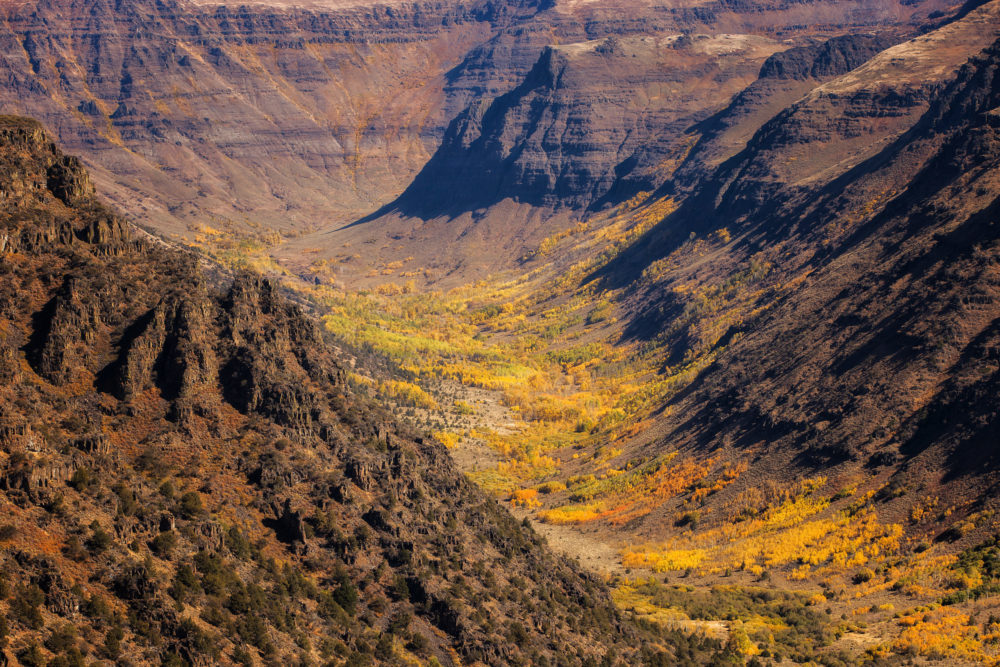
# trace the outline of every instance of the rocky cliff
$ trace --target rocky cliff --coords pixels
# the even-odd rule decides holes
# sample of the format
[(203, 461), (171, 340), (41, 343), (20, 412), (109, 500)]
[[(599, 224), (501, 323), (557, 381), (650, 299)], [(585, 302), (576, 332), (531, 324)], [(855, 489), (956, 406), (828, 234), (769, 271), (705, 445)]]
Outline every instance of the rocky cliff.
[[(354, 286), (386, 281), (386, 266), (406, 260), (403, 272), (447, 285), (510, 268), (545, 240), (583, 220), (600, 226), (614, 206), (667, 184), (670, 188), (710, 172), (721, 160), (739, 151), (761, 124), (824, 81), (844, 73), (924, 26), (931, 6), (888, 15), (854, 11), (835, 3), (811, 8), (814, 20), (808, 27), (790, 21), (805, 7), (708, 5), (698, 7), (654, 6), (619, 11), (590, 5), (559, 6), (515, 22), (472, 51), (447, 76), (446, 92), (456, 113), (436, 150), (398, 199), (351, 225), (335, 224), (276, 249), (274, 256), (300, 274), (308, 274), (307, 252), (330, 262), (362, 243), (369, 252), (339, 268), (344, 280)], [(765, 63), (770, 56), (792, 47), (794, 54)], [(858, 34), (829, 40), (831, 33), (853, 29)], [(461, 111), (453, 104), (472, 99)]]
[(736, 95), (724, 109), (692, 128), (697, 139), (690, 153), (665, 185), (665, 191), (676, 193), (698, 183), (719, 164), (742, 150), (753, 135), (763, 124), (790, 106), (821, 83), (846, 74), (901, 40), (900, 33), (884, 31), (879, 33), (846, 35), (804, 46), (795, 47), (776, 53), (765, 61), (756, 80)]
[(201, 275), (194, 258), (135, 237), (127, 223), (95, 198), (84, 170), (55, 147), (35, 121), (3, 116), (0, 120), (0, 275), (0, 468), (0, 655), (11, 664), (75, 664), (97, 659), (127, 664), (363, 664), (436, 659), (501, 664), (585, 664), (602, 658), (607, 664), (661, 663), (675, 654), (705, 662), (722, 647), (633, 628), (615, 611), (602, 584), (551, 553), (539, 538), (456, 472), (444, 450), (402, 427), (348, 387), (344, 372), (312, 321), (261, 277), (239, 274), (220, 290)]
[(105, 192), (125, 210), (162, 231), (192, 236), (196, 225), (230, 226), (241, 232), (276, 230), (285, 232), (318, 225), (331, 217), (345, 220), (374, 208), (401, 190), (437, 142), (445, 124), (441, 75), (460, 60), (465, 51), (517, 15), (535, 10), (515, 4), (484, 3), (466, 7), (450, 3), (304, 10), (260, 5), (237, 8), (146, 2), (115, 3), (46, 1), (6, 8), (0, 62), (6, 81), (0, 103), (7, 112), (28, 113), (43, 120), (69, 149), (83, 153)]
[[(0, 93), (0, 108), (41, 118), (67, 148), (83, 156), (104, 193), (133, 217), (162, 231), (194, 239), (225, 231), (275, 242), (274, 230), (291, 236), (306, 229), (346, 224), (397, 198), (439, 145), (450, 121), (465, 108), (517, 88), (547, 47), (614, 37), (662, 39), (680, 33), (750, 33), (780, 40), (863, 27), (904, 24), (943, 6), (944, 2), (891, 3), (875, 11), (865, 3), (832, 1), (747, 6), (723, 2), (609, 6), (588, 3), (476, 2), (365, 3), (313, 2), (300, 7), (274, 1), (250, 4), (153, 2), (108, 3), (101, 0), (42, 0), (6, 6), (0, 44), (0, 69), (7, 83)], [(562, 91), (568, 104), (610, 90), (610, 71), (637, 85), (637, 96), (626, 100), (618, 90), (579, 123), (581, 132), (607, 125), (605, 118), (626, 104), (625, 126), (635, 144), (616, 152), (614, 133), (600, 138), (601, 167), (591, 170), (561, 165), (581, 147), (559, 148), (556, 134), (531, 150), (553, 150), (551, 165), (543, 153), (534, 158), (542, 167), (524, 170), (526, 193), (539, 189), (538, 169), (552, 182), (547, 201), (564, 194), (571, 183), (574, 203), (607, 189), (608, 165), (626, 162), (642, 140), (663, 131), (667, 145), (682, 117), (699, 117), (745, 77), (744, 64), (729, 72), (732, 57), (679, 59), (677, 64), (695, 71), (664, 74), (655, 70), (665, 54), (638, 41), (629, 56), (606, 54), (611, 70), (603, 71), (598, 60), (579, 58), (574, 71), (599, 75), (588, 91)], [(687, 81), (697, 73), (719, 77), (721, 91), (712, 86), (684, 100), (684, 113), (664, 115), (667, 98), (649, 87)], [(646, 158), (653, 161), (666, 149), (656, 148)], [(642, 175), (627, 187), (645, 187)]]
[[(786, 89), (797, 96), (787, 106), (775, 111), (783, 96), (780, 91), (768, 100), (761, 93), (775, 90), (775, 73), (788, 69), (787, 65), (766, 64), (761, 78), (738, 96), (728, 108), (706, 123), (698, 143), (678, 168), (674, 178), (663, 184), (660, 194), (688, 196), (677, 214), (664, 221), (620, 260), (611, 273), (632, 266), (633, 276), (652, 260), (659, 259), (692, 231), (731, 226), (736, 222), (771, 219), (786, 202), (811, 200), (825, 187), (835, 188), (866, 170), (920, 122), (935, 95), (956, 76), (961, 66), (1000, 36), (1000, 4), (989, 1), (933, 31), (881, 51), (856, 68), (826, 81), (806, 77), (803, 92), (797, 83)], [(794, 71), (814, 71), (818, 55), (832, 48), (844, 48), (844, 43), (780, 53), (778, 63), (802, 59)], [(880, 198), (904, 186), (914, 174), (910, 163), (880, 185)], [(859, 51), (854, 37), (849, 50), (871, 55), (878, 41)], [(649, 240), (673, 238), (666, 246)], [(799, 79), (778, 77), (779, 83)]]
[(466, 109), (451, 124), (439, 149), (394, 205), (402, 214), (419, 216), (456, 215), (467, 210), (486, 209), (505, 198), (541, 207), (583, 210), (621, 201), (642, 190), (652, 190), (662, 179), (663, 163), (682, 150), (684, 130), (753, 81), (762, 61), (783, 46), (771, 40), (744, 35), (696, 36), (609, 38), (548, 47), (518, 88), (491, 101), (483, 100)]

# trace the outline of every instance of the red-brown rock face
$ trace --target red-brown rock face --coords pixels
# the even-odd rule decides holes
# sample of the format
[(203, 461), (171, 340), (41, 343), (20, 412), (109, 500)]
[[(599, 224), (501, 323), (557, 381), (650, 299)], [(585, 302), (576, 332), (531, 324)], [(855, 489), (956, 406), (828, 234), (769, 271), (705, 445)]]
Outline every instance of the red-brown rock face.
[[(902, 23), (938, 7), (936, 0), (915, 8), (893, 1), (875, 12), (866, 3), (829, 0), (801, 3), (739, 4), (695, 1), (657, 5), (480, 1), (469, 4), (446, 1), (369, 5), (347, 2), (315, 2), (295, 7), (275, 2), (248, 5), (44, 0), (6, 8), (0, 35), (0, 71), (6, 82), (0, 93), (2, 109), (41, 118), (68, 149), (84, 156), (103, 192), (132, 215), (168, 233), (193, 234), (197, 227), (291, 231), (346, 223), (379, 208), (402, 192), (440, 143), (450, 120), (471, 103), (478, 105), (520, 86), (547, 46), (590, 43), (612, 35), (624, 41), (596, 56), (556, 49), (574, 63), (568, 70), (591, 80), (587, 86), (555, 91), (553, 101), (567, 104), (566, 113), (536, 127), (548, 137), (527, 147), (524, 166), (515, 170), (508, 187), (533, 199), (565, 198), (573, 206), (598, 200), (618, 176), (608, 169), (654, 160), (672, 149), (679, 123), (719, 104), (754, 67), (755, 55), (735, 65), (727, 54), (708, 59), (664, 58), (663, 39), (681, 32), (758, 33), (776, 48), (788, 37)], [(608, 95), (609, 71), (626, 84)], [(576, 154), (596, 163), (583, 169), (574, 164)], [(646, 138), (656, 138), (655, 146), (637, 148)], [(671, 83), (685, 87), (682, 94), (669, 91)], [(559, 127), (568, 126), (563, 147)], [(580, 147), (580, 132), (592, 146)]]

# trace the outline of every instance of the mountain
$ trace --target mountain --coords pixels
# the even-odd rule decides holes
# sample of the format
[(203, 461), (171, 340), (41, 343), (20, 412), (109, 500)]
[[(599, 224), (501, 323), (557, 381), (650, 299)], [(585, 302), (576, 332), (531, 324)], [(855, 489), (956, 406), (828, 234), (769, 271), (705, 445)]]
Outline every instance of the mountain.
[[(35, 110), (98, 166), (94, 180), (162, 236), (141, 232), (98, 201), (82, 163), (59, 152), (33, 120), (3, 119), (0, 319), (0, 408), (4, 429), (0, 577), (8, 661), (75, 663), (78, 654), (160, 663), (477, 662), (488, 664), (821, 664), (990, 663), (1000, 659), (1000, 525), (997, 521), (998, 238), (1000, 0), (966, 2), (582, 2), (371, 5), (321, 0), (303, 6), (88, 2), (23, 4), (5, 9), (7, 106)], [(550, 550), (547, 543), (601, 571), (601, 578)], [(174, 232), (200, 254), (167, 247)], [(238, 269), (259, 266), (282, 285)], [(293, 301), (322, 317), (324, 333)]]
[[(451, 266), (461, 266), (460, 278), (508, 269), (513, 260), (577, 220), (593, 219), (636, 196), (643, 196), (663, 185), (681, 163), (690, 171), (692, 146), (703, 160), (704, 145), (716, 146), (738, 131), (736, 118), (777, 111), (821, 81), (848, 72), (895, 41), (890, 35), (844, 37), (788, 51), (786, 43), (756, 35), (693, 35), (611, 38), (547, 47), (523, 81), (510, 92), (466, 107), (451, 123), (439, 148), (398, 199), (370, 216), (346, 228), (309, 235), (278, 252), (287, 261), (303, 247), (329, 248), (389, 239), (396, 242), (383, 256), (383, 264), (407, 256), (410, 264), (454, 274)], [(815, 71), (795, 72), (789, 63), (815, 60)], [(441, 239), (452, 241), (442, 253)]]
[[(620, 192), (645, 186), (660, 157), (680, 151), (671, 141), (684, 123), (715, 111), (746, 82), (767, 51), (842, 32), (897, 26), (906, 31), (947, 4), (942, 0), (879, 3), (827, 0), (798, 3), (671, 2), (662, 4), (553, 2), (267, 3), (246, 4), (86, 0), (36, 0), (5, 6), (0, 46), (0, 69), (7, 83), (0, 92), (0, 109), (41, 119), (67, 149), (82, 156), (105, 196), (136, 220), (160, 233), (209, 244), (231, 235), (270, 245), (292, 239), (285, 257), (299, 267), (307, 250), (358, 241), (331, 233), (397, 199), (440, 146), (450, 123), (462, 112), (520, 87), (548, 47), (574, 60), (567, 86), (549, 101), (576, 107), (570, 118), (559, 111), (539, 127), (522, 123), (531, 156), (517, 171), (535, 180), (530, 201), (565, 197), (572, 189), (573, 205), (598, 202), (614, 180), (624, 179)], [(504, 265), (546, 234), (536, 230), (552, 214), (524, 209), (515, 235), (528, 238), (505, 252)], [(679, 50), (665, 47), (681, 34), (756, 34)], [(562, 124), (569, 122), (564, 157), (549, 164), (532, 135), (547, 132), (547, 145), (558, 143)], [(679, 113), (670, 111), (677, 85), (689, 86), (697, 76), (716, 78), (720, 85), (691, 88)], [(607, 37), (622, 41), (624, 52), (594, 57), (593, 47)], [(626, 109), (628, 136), (603, 130), (620, 109)], [(544, 103), (548, 92), (526, 90), (521, 105)], [(589, 149), (573, 136), (593, 131), (606, 133)], [(400, 225), (374, 226), (381, 245)], [(295, 237), (312, 229), (324, 232), (303, 240)], [(447, 231), (453, 240), (462, 234), (457, 225)], [(629, 84), (614, 91), (616, 76)]]
[[(900, 491), (884, 500), (883, 515), (896, 516), (919, 495), (942, 496), (954, 504), (945, 527), (991, 507), (997, 476), (992, 389), (995, 379), (996, 284), (994, 263), (998, 168), (997, 82), (1000, 42), (993, 41), (949, 78), (946, 73), (965, 58), (945, 46), (997, 38), (996, 3), (987, 3), (961, 21), (889, 49), (848, 74), (818, 86), (760, 127), (741, 150), (694, 184), (683, 203), (599, 274), (607, 286), (623, 285), (634, 310), (624, 335), (658, 342), (670, 367), (699, 357), (711, 360), (689, 385), (669, 400), (659, 426), (638, 438), (647, 444), (754, 460), (755, 473), (783, 479), (819, 473), (840, 478), (867, 474)], [(749, 480), (720, 491), (712, 506), (729, 503), (756, 482)], [(911, 529), (932, 539), (944, 531), (941, 522), (923, 520)]]
[[(310, 273), (303, 256), (341, 262), (341, 279), (353, 287), (385, 282), (386, 267), (404, 260), (404, 272), (444, 287), (507, 270), (539, 244), (582, 221), (602, 227), (618, 206), (683, 177), (673, 171), (692, 162), (689, 153), (723, 130), (710, 124), (735, 123), (738, 113), (746, 114), (745, 126), (727, 129), (725, 139), (744, 142), (757, 126), (823, 81), (845, 74), (887, 47), (915, 34), (929, 12), (893, 17), (849, 13), (841, 17), (842, 6), (830, 5), (813, 16), (831, 19), (830, 26), (790, 24), (784, 8), (765, 6), (754, 16), (743, 7), (689, 12), (669, 23), (656, 13), (643, 21), (611, 22), (590, 21), (584, 34), (571, 32), (564, 16), (557, 21), (547, 11), (518, 22), (517, 41), (505, 30), (448, 75), (458, 82), (474, 77), (484, 92), (451, 120), (436, 150), (397, 199), (350, 225), (335, 224), (275, 248), (274, 257), (301, 276)], [(525, 71), (505, 89), (486, 76), (512, 71)], [(562, 30), (557, 40), (540, 27), (524, 28), (550, 20)], [(532, 65), (523, 62), (527, 42), (535, 43)], [(366, 249), (359, 262), (343, 249), (360, 246)], [(831, 38), (830, 32), (846, 30), (852, 21), (856, 34)], [(800, 71), (792, 64), (816, 60), (815, 68)]]
[(0, 117), (0, 191), (4, 204), (0, 229), (0, 412), (1, 416), (0, 647), (8, 664), (83, 664), (97, 658), (123, 664), (396, 664), (406, 660), (507, 664), (605, 664), (722, 659), (721, 646), (632, 626), (614, 607), (602, 582), (549, 550), (539, 537), (457, 472), (441, 445), (422, 439), (355, 392), (313, 321), (261, 277), (203, 272), (196, 257), (150, 239), (97, 199), (88, 174), (76, 158), (63, 155), (35, 120)]
[(303, 9), (278, 5), (226, 6), (165, 2), (44, 1), (6, 7), (1, 48), (5, 84), (0, 100), (5, 110), (35, 116), (51, 127), (62, 144), (84, 156), (105, 193), (119, 206), (162, 232), (192, 237), (198, 226), (230, 226), (239, 233), (292, 232), (316, 225), (325, 218), (350, 219), (376, 207), (402, 188), (436, 142), (446, 119), (441, 117), (444, 100), (442, 76), (497, 25), (535, 9), (518, 5), (438, 3)]
[(699, 125), (697, 142), (678, 170), (665, 185), (677, 191), (687, 185), (698, 184), (699, 179), (743, 148), (756, 130), (762, 125), (820, 84), (846, 74), (862, 65), (879, 53), (900, 41), (897, 36), (883, 33), (868, 35), (844, 35), (811, 45), (792, 48), (775, 54), (763, 64), (756, 80), (742, 91), (721, 111)]
[(686, 37), (678, 35), (664, 38), (611, 38), (547, 47), (524, 80), (513, 91), (467, 108), (453, 121), (440, 148), (394, 205), (404, 215), (428, 218), (443, 215), (456, 216), (467, 210), (485, 209), (506, 198), (540, 207), (586, 209), (611, 199), (621, 201), (658, 185), (656, 171), (675, 152), (685, 130), (709, 109), (723, 104), (755, 78), (762, 60), (785, 45), (763, 38), (730, 35)]

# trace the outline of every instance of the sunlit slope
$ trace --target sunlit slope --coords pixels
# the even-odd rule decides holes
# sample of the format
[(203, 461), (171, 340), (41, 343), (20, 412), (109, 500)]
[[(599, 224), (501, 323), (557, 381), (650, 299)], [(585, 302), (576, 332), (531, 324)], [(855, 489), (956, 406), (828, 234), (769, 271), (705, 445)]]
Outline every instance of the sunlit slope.
[(0, 654), (5, 664), (38, 665), (128, 664), (189, 665), (557, 664), (570, 654), (573, 664), (731, 664), (731, 649), (638, 623), (616, 610), (604, 583), (546, 547), (543, 539), (462, 475), (441, 445), (417, 433), (353, 390), (344, 359), (329, 348), (318, 323), (258, 275), (202, 271), (197, 256), (150, 241), (96, 197), (89, 176), (76, 158), (62, 154), (36, 120), (0, 115), (0, 273), (0, 572)]
[[(584, 3), (569, 14), (546, 10), (493, 37), (488, 44), (473, 50), (449, 76), (448, 94), (457, 94), (475, 81), (481, 88), (450, 121), (439, 145), (398, 198), (348, 226), (335, 219), (322, 229), (275, 247), (273, 256), (300, 275), (309, 275), (311, 258), (334, 265), (336, 276), (319, 275), (356, 289), (382, 284), (405, 272), (415, 283), (445, 289), (519, 267), (516, 260), (550, 237), (583, 221), (599, 224), (618, 204), (670, 182), (674, 171), (710, 131), (735, 95), (759, 78), (767, 81), (746, 95), (756, 104), (740, 127), (726, 133), (726, 141), (737, 141), (805, 92), (856, 67), (881, 50), (920, 31), (935, 8), (925, 3), (911, 16), (904, 10), (892, 16), (847, 10), (848, 3), (812, 3), (813, 20), (805, 24), (792, 21), (784, 3), (739, 6), (708, 3), (696, 11), (652, 5), (632, 8), (627, 19), (618, 19), (611, 3)], [(841, 35), (839, 43), (821, 54), (815, 51), (831, 35)], [(769, 57), (785, 50), (792, 55), (781, 62)], [(588, 15), (581, 31), (573, 21)]]

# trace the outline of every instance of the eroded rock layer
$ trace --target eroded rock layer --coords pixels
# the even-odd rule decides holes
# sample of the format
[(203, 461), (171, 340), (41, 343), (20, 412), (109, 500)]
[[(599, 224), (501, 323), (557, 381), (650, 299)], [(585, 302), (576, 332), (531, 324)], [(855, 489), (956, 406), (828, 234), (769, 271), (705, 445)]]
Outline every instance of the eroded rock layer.
[[(617, 6), (602, 3), (458, 2), (255, 4), (152, 2), (107, 3), (101, 0), (42, 0), (6, 6), (0, 37), (0, 71), (7, 81), (0, 94), (2, 110), (40, 117), (67, 148), (84, 156), (103, 192), (132, 216), (165, 232), (210, 240), (217, 231), (232, 231), (274, 243), (274, 231), (287, 233), (350, 222), (395, 199), (439, 146), (449, 122), (462, 110), (518, 88), (549, 46), (572, 61), (566, 87), (551, 95), (532, 89), (511, 108), (507, 145), (524, 145), (525, 157), (490, 195), (522, 194), (526, 200), (593, 205), (620, 179), (625, 190), (645, 187), (650, 176), (629, 161), (648, 167), (675, 148), (671, 143), (684, 119), (699, 117), (741, 86), (761, 53), (734, 57), (723, 47), (717, 59), (689, 50), (664, 50), (665, 39), (682, 33), (753, 34), (781, 43), (848, 30), (908, 24), (943, 6), (943, 2), (869, 4), (849, 1), (753, 4), (699, 2)], [(522, 118), (524, 105), (548, 101), (568, 106), (537, 123)], [(685, 92), (676, 111), (671, 110), (672, 87), (689, 85), (699, 73), (719, 84)], [(618, 48), (568, 47), (611, 36), (623, 40)], [(610, 93), (611, 74), (629, 85)], [(591, 147), (581, 146), (580, 133), (592, 133)], [(581, 167), (581, 159), (594, 157), (594, 167)]]

